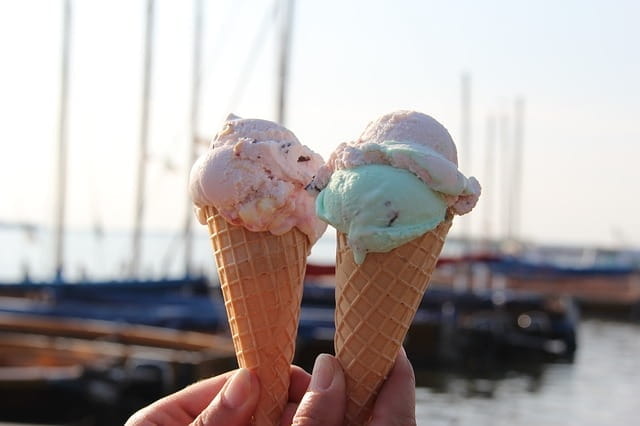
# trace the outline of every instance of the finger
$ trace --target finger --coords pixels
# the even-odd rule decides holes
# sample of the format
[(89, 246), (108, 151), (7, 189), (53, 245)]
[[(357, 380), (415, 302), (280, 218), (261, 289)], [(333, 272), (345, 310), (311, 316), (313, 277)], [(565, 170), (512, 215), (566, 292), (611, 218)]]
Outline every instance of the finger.
[(309, 385), (311, 379), (311, 375), (298, 366), (291, 365), (291, 377), (289, 391), (289, 401), (283, 411), (281, 423), (282, 426), (290, 426), (298, 406), (304, 395)]
[(214, 398), (221, 390), (227, 382), (238, 370), (233, 370), (212, 378), (206, 379), (193, 384), (182, 390), (168, 397), (166, 403), (181, 407), (195, 418), (203, 409), (209, 405)]
[(300, 403), (294, 402), (289, 402), (285, 407), (282, 414), (280, 426), (291, 426), (293, 422), (293, 419)]
[(227, 425), (231, 426), (243, 426), (249, 424), (257, 403), (259, 394), (259, 385), (256, 376), (246, 369), (242, 368), (237, 371), (228, 381), (214, 399), (197, 417), (192, 424), (196, 426)]
[(373, 410), (370, 426), (412, 426), (416, 424), (415, 413), (415, 377), (413, 369), (409, 361), (403, 348), (401, 348), (391, 371), (383, 385), (377, 397)]
[(167, 396), (140, 410), (131, 417), (127, 422), (127, 426), (147, 424), (150, 422), (153, 424), (170, 424), (175, 420), (179, 424), (184, 424), (185, 420), (191, 421), (209, 404), (220, 391), (228, 380), (237, 371), (232, 371), (207, 379), (206, 379), (189, 386), (173, 394)]
[(298, 366), (291, 366), (291, 376), (289, 390), (289, 401), (292, 402), (299, 403), (303, 397), (309, 385), (311, 379), (311, 375)]
[(292, 426), (339, 426), (343, 423), (346, 400), (345, 380), (343, 372), (337, 360), (328, 354), (320, 354), (316, 360), (308, 389), (299, 405), (291, 422)]

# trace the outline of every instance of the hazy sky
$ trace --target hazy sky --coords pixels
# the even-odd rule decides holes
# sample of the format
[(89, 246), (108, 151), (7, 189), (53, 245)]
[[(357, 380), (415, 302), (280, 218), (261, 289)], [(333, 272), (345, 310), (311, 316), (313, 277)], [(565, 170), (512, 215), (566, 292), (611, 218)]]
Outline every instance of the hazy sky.
[[(458, 148), (462, 171), (486, 183), (481, 201), (470, 217), (459, 220), (454, 235), (469, 227), (473, 236), (501, 236), (505, 231), (505, 185), (511, 179), (503, 150), (486, 159), (486, 125), (488, 117), (502, 117), (511, 136), (515, 98), (524, 98), (524, 148), (519, 236), (534, 242), (640, 246), (640, 77), (640, 2), (631, 1), (377, 1), (297, 0), (295, 6), (287, 123), (300, 140), (325, 156), (340, 142), (355, 138), (369, 121), (394, 109), (416, 109), (436, 117), (458, 139), (461, 128), (461, 74), (471, 75), (471, 149)], [(110, 229), (130, 227), (133, 221), (135, 173), (139, 127), (145, 1), (73, 1), (69, 124), (68, 223), (75, 228), (98, 223)], [(60, 67), (62, 1), (43, 0), (5, 1), (0, 1), (0, 221), (52, 222)], [(229, 111), (247, 117), (275, 119), (277, 38), (273, 17), (273, 1), (209, 1), (205, 1), (205, 25), (199, 134), (210, 139)], [(187, 209), (188, 136), (193, 12), (189, 1), (157, 0), (156, 9), (146, 221), (147, 229), (176, 229), (182, 225)], [(512, 142), (512, 138), (497, 141), (500, 148)]]

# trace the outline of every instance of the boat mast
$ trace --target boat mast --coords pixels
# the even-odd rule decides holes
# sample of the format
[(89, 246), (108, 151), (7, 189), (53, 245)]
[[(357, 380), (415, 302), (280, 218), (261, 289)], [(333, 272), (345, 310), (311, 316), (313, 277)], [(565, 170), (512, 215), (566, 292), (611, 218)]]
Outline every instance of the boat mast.
[(485, 173), (483, 185), (486, 190), (483, 193), (484, 200), (483, 204), (485, 208), (485, 235), (487, 247), (488, 250), (493, 237), (492, 226), (494, 218), (493, 205), (494, 199), (492, 195), (494, 188), (495, 165), (494, 163), (496, 147), (496, 131), (497, 125), (495, 116), (488, 116), (486, 123), (486, 142), (485, 165)]
[(502, 196), (501, 202), (503, 211), (503, 216), (501, 220), (504, 222), (503, 229), (504, 234), (503, 238), (506, 243), (510, 243), (512, 239), (511, 230), (511, 204), (510, 199), (512, 171), (511, 143), (509, 134), (510, 120), (506, 112), (502, 112), (499, 121), (501, 166), (500, 181)]
[[(471, 78), (469, 73), (466, 72), (461, 75), (461, 122), (460, 143), (462, 154), (463, 154), (464, 164), (461, 164), (461, 169), (465, 171), (470, 169), (471, 160), (470, 134), (471, 132), (471, 113), (470, 109), (471, 99)], [(470, 224), (467, 217), (467, 221), (461, 221), (461, 226), (462, 236), (464, 243), (464, 248), (465, 252), (469, 252), (470, 248)], [(465, 173), (470, 173), (469, 170)]]
[(520, 230), (521, 199), (523, 166), (523, 147), (524, 131), (523, 127), (524, 101), (523, 97), (517, 97), (515, 101), (514, 110), (514, 120), (513, 153), (513, 164), (510, 199), (510, 219), (509, 223), (510, 229), (509, 233), (512, 238), (518, 239)]
[(292, 25), (293, 24), (294, 0), (281, 0), (281, 7), (280, 43), (280, 51), (278, 77), (278, 88), (276, 121), (284, 127), (286, 119), (286, 103), (288, 80), (288, 74), (289, 68), (288, 66), (290, 54)]
[(146, 7), (146, 21), (144, 52), (143, 79), (140, 134), (139, 141), (138, 168), (135, 203), (136, 203), (134, 228), (131, 267), (129, 272), (131, 276), (135, 276), (139, 273), (141, 252), (141, 239), (144, 213), (144, 209), (146, 178), (146, 169), (148, 145), (149, 115), (149, 105), (151, 85), (152, 48), (154, 25), (154, 0), (147, 0)]
[(64, 4), (63, 13), (62, 54), (61, 70), (59, 116), (58, 143), (58, 160), (56, 190), (55, 198), (56, 206), (55, 212), (54, 255), (55, 279), (59, 281), (63, 280), (64, 254), (64, 234), (65, 220), (66, 186), (67, 148), (67, 124), (68, 102), (69, 80), (69, 68), (72, 12), (71, 7), (71, 0), (65, 0)]
[[(196, 149), (199, 141), (198, 134), (198, 127), (200, 100), (202, 49), (202, 30), (203, 4), (202, 0), (195, 0), (194, 5), (194, 23), (193, 46), (192, 57), (193, 61), (192, 68), (192, 84), (190, 118), (190, 129), (188, 155), (188, 160), (187, 165), (189, 166), (195, 162), (197, 153)], [(192, 268), (193, 223), (192, 200), (188, 195), (184, 232), (185, 250), (185, 273), (187, 276), (191, 274)]]

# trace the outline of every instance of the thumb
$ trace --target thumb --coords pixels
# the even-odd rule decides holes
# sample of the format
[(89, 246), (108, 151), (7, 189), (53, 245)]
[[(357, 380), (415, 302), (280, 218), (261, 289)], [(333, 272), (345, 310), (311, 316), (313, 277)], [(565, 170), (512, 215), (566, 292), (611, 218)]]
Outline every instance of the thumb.
[(406, 355), (405, 349), (401, 347), (393, 367), (382, 387), (377, 397), (373, 410), (370, 426), (389, 426), (393, 425), (402, 426), (416, 426), (415, 409), (415, 377), (413, 369)]
[(327, 354), (320, 354), (315, 361), (310, 384), (292, 420), (292, 426), (339, 426), (343, 424), (346, 400), (346, 388), (344, 375), (341, 367), (335, 358)]
[(259, 393), (259, 385), (256, 377), (248, 369), (242, 368), (235, 373), (213, 400), (197, 417), (191, 425), (197, 426), (220, 425), (237, 426), (243, 426), (249, 424), (257, 404)]

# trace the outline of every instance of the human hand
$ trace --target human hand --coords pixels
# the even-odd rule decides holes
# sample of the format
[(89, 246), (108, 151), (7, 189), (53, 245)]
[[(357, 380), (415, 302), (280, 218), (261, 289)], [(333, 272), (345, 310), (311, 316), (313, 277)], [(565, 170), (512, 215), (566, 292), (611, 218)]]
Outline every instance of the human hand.
[[(322, 353), (316, 360), (308, 389), (290, 420), (288, 416), (292, 414), (291, 410), (295, 405), (289, 406), (284, 415), (282, 425), (307, 426), (339, 426), (343, 424), (346, 404), (346, 390), (344, 374), (336, 358)], [(377, 397), (372, 413), (372, 417), (369, 426), (412, 426), (416, 425), (415, 412), (415, 376), (411, 365), (402, 347), (394, 364)]]
[[(209, 425), (242, 426), (249, 425), (257, 404), (259, 393), (259, 386), (257, 377), (246, 369), (238, 369), (196, 383), (184, 389), (159, 400), (135, 413), (127, 422), (125, 426), (148, 426), (152, 425), (181, 426), (190, 424), (202, 426)], [(298, 366), (291, 366), (291, 373), (289, 395), (289, 402), (285, 410), (291, 418), (309, 385), (310, 375)]]
[[(125, 426), (145, 426), (162, 424), (167, 426), (191, 424), (200, 426), (211, 425), (243, 426), (249, 424), (257, 403), (259, 391), (257, 378), (246, 369), (238, 369), (197, 383), (157, 401), (134, 414), (127, 422)], [(343, 424), (346, 404), (346, 388), (344, 374), (336, 358), (322, 353), (316, 360), (312, 376), (297, 366), (292, 366), (288, 403), (284, 410), (281, 425), (308, 426), (339, 426)], [(370, 426), (384, 426), (388, 425), (407, 426), (415, 425), (415, 377), (405, 352), (402, 348), (394, 365), (379, 393), (373, 409)]]

